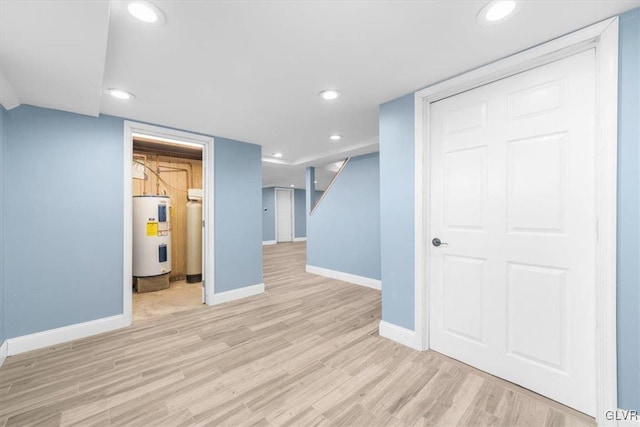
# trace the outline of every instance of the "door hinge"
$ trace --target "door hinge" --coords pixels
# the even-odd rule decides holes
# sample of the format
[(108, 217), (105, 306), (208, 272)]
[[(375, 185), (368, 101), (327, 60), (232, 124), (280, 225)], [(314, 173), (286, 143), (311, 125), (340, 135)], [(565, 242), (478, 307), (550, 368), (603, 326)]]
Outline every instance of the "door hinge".
[(204, 229), (205, 225), (205, 220), (202, 220), (202, 226)]

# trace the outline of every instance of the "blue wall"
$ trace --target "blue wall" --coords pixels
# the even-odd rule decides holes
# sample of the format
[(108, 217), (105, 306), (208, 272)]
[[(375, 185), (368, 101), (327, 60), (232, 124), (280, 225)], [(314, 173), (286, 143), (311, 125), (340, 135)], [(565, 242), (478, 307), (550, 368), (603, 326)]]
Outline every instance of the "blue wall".
[(215, 138), (215, 292), (222, 292), (262, 283), (262, 245), (261, 241), (262, 231), (262, 198), (261, 189), (262, 177), (261, 146), (220, 138)]
[(123, 179), (123, 120), (112, 117), (97, 118), (27, 106), (22, 106), (7, 112), (6, 122), (4, 195), (5, 199), (5, 244), (4, 263), (6, 336), (9, 338), (115, 315), (122, 313)]
[[(5, 113), (4, 119), (4, 181), (2, 187), (4, 199), (4, 315), (4, 337), (9, 338), (122, 313), (123, 143), (123, 119), (106, 116), (97, 118), (30, 106), (22, 106)], [(261, 225), (261, 147), (215, 137), (215, 258), (216, 292), (262, 283)]]
[(640, 119), (640, 8), (620, 16), (620, 32), (619, 47), (620, 51), (619, 74), (619, 117), (618, 130), (619, 134), (618, 179), (618, 352), (618, 376), (619, 408), (640, 410)]
[(306, 237), (306, 191), (301, 189), (294, 189), (294, 219), (295, 223), (294, 227), (295, 231), (295, 238), (301, 238)]
[[(618, 213), (618, 367), (619, 408), (640, 410), (640, 164), (640, 22), (640, 8), (620, 16), (619, 148)], [(414, 291), (413, 278), (413, 210), (414, 118), (413, 93), (384, 104), (380, 108), (381, 199), (382, 259), (382, 320), (413, 330)]]
[(5, 291), (4, 286), (4, 233), (3, 235), (4, 227), (4, 173), (5, 169), (4, 162), (4, 151), (6, 127), (5, 123), (6, 111), (0, 104), (0, 345), (5, 341), (5, 319), (4, 296)]
[(378, 153), (351, 158), (351, 159), (314, 213), (307, 218), (307, 264), (310, 265), (380, 280), (380, 173)]
[(263, 206), (262, 215), (262, 241), (276, 241), (275, 230), (275, 192), (273, 187), (262, 189), (262, 208)]
[(382, 271), (382, 316), (383, 320), (408, 329), (414, 330), (414, 152), (414, 95), (410, 94), (380, 106), (380, 180)]

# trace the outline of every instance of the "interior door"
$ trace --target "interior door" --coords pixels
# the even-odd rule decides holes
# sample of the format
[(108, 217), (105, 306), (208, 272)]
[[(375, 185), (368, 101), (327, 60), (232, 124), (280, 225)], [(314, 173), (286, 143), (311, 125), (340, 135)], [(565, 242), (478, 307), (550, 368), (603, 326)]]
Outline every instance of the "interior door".
[(430, 344), (431, 348), (589, 414), (595, 415), (595, 254), (596, 232), (595, 197), (595, 51), (589, 51), (516, 75), (431, 104), (431, 134), (430, 239), (441, 239), (430, 243)]
[(276, 189), (276, 199), (277, 207), (276, 205), (277, 217), (277, 242), (291, 242), (293, 237), (292, 234), (292, 191), (287, 189)]

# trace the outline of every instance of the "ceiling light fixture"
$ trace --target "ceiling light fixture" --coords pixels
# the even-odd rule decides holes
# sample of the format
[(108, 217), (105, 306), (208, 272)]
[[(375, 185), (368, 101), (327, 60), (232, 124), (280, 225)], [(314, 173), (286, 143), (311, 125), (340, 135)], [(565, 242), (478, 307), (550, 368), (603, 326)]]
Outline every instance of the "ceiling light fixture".
[(337, 98), (341, 95), (341, 92), (340, 92), (336, 90), (325, 90), (319, 93), (319, 94), (323, 99), (328, 100), (333, 100)]
[(273, 153), (273, 157), (279, 158), (283, 157), (283, 154), (279, 152), (275, 152), (277, 153)]
[(137, 0), (138, 1), (133, 1), (128, 4), (127, 8), (130, 14), (140, 21), (151, 24), (162, 25), (167, 21), (162, 11), (154, 5), (147, 1)]
[(292, 187), (292, 188), (296, 186), (293, 184), (291, 184), (290, 187)]
[(113, 97), (122, 100), (129, 100), (135, 98), (135, 96), (131, 93), (123, 90), (110, 88), (106, 90), (107, 93)]
[(333, 134), (328, 137), (333, 141), (338, 141), (342, 139), (342, 135), (337, 134)]
[(513, 15), (515, 11), (519, 8), (521, 2), (513, 0), (493, 0), (483, 7), (479, 13), (477, 18), (479, 23), (485, 25), (489, 25), (498, 23)]

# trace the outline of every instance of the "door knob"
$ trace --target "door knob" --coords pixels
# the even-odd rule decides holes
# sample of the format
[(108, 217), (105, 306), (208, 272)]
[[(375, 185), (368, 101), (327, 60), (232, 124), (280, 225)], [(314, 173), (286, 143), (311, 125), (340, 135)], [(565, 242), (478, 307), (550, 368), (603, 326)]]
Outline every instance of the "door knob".
[(438, 247), (442, 245), (448, 245), (448, 243), (444, 242), (442, 242), (439, 238), (435, 238), (432, 240), (432, 244), (437, 247)]

